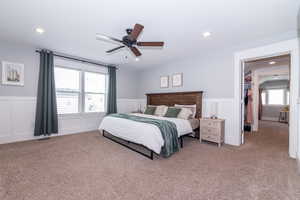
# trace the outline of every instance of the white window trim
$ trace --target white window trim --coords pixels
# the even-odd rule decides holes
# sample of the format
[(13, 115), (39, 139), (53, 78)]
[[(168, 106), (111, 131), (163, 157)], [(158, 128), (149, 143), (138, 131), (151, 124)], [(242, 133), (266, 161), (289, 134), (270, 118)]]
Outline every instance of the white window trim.
[[(107, 79), (108, 75), (108, 72), (104, 72), (103, 68), (98, 69), (97, 71), (95, 67), (91, 69), (91, 66), (87, 66), (83, 64), (78, 63), (75, 67), (67, 66), (67, 64), (63, 63), (65, 64), (56, 63), (56, 61), (54, 67), (67, 69), (79, 71), (80, 80), (79, 91), (78, 109), (79, 113), (64, 113), (58, 114), (59, 119), (60, 118), (75, 118), (79, 116), (90, 116), (101, 115), (106, 113), (107, 97), (107, 93), (108, 83)], [(105, 94), (104, 107), (104, 112), (85, 112), (85, 94), (90, 92), (85, 92), (84, 89), (84, 85), (85, 83), (84, 78), (84, 74), (85, 72), (94, 73), (105, 75), (105, 83), (106, 93), (102, 93), (101, 94)], [(69, 92), (71, 93), (75, 93), (75, 92)], [(96, 94), (100, 94), (100, 93), (94, 93)], [(78, 94), (78, 92), (76, 92), (76, 94)]]

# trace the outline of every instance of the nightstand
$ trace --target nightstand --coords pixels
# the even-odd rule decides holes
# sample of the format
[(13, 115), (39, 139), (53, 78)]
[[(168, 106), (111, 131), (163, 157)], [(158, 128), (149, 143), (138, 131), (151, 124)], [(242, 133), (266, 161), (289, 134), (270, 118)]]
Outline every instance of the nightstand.
[(219, 147), (221, 147), (221, 145), (224, 141), (225, 124), (225, 120), (223, 119), (217, 119), (203, 118), (201, 119), (200, 120), (200, 142), (202, 142), (202, 140), (213, 142), (218, 144)]

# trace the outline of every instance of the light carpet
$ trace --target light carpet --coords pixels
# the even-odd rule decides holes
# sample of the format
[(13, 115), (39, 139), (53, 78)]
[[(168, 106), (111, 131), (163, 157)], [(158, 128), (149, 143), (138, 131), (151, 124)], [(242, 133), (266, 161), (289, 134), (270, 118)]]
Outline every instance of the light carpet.
[(167, 159), (157, 157), (152, 161), (103, 137), (96, 132), (85, 133), (73, 135), (58, 137), (43, 141), (32, 141), (0, 145), (0, 200), (99, 200), (103, 199), (112, 200), (140, 200), (144, 199), (175, 200), (249, 200), (259, 199), (266, 200), (295, 200), (300, 199), (300, 177), (297, 173), (296, 161), (288, 157), (288, 140), (287, 125), (276, 123), (260, 122), (261, 129), (259, 133), (247, 134), (245, 144), (240, 147), (225, 145), (219, 148), (215, 145), (204, 143), (189, 138), (185, 139), (184, 149)]

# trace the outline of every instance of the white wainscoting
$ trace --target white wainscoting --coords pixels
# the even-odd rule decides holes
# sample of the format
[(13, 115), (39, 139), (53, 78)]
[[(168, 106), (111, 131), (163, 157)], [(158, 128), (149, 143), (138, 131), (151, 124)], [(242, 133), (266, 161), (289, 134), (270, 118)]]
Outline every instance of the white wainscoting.
[[(34, 137), (33, 135), (35, 116), (35, 109), (36, 101), (34, 97), (0, 97), (0, 144), (27, 140), (38, 139), (38, 137)], [(105, 114), (96, 114), (93, 113), (89, 114), (79, 114), (59, 116), (59, 132), (58, 136), (62, 135), (71, 134), (95, 130), (97, 129), (104, 115)], [(203, 117), (209, 117), (210, 115), (211, 104), (214, 102), (218, 102), (218, 117), (226, 119), (225, 136), (225, 144), (238, 145), (236, 136), (235, 136), (233, 131), (235, 124), (233, 116), (234, 108), (234, 99), (203, 99)], [(144, 109), (146, 105), (146, 99), (118, 99), (117, 104), (119, 113), (129, 113), (140, 109)]]
[[(297, 145), (298, 143), (297, 150), (297, 159), (298, 169), (299, 175), (300, 173), (300, 137), (298, 137), (298, 141)], [(300, 108), (300, 98), (298, 98), (297, 101), (297, 108), (299, 114)], [(298, 123), (298, 136), (300, 132), (300, 127)], [(299, 122), (299, 118), (298, 116), (298, 120)]]
[[(0, 97), (0, 144), (21, 141), (36, 139), (39, 139), (39, 137), (34, 137), (33, 134), (35, 117), (36, 101), (35, 97)], [(83, 114), (65, 115), (59, 116), (59, 134), (52, 136), (57, 136), (77, 133), (95, 130), (97, 129), (105, 113), (100, 114), (98, 113), (91, 113), (89, 114)], [(135, 99), (118, 99), (118, 105), (120, 112), (131, 112), (137, 110), (139, 105), (139, 100)]]
[(211, 106), (217, 102), (218, 108), (218, 117), (224, 119), (225, 119), (225, 143), (228, 144), (232, 145), (239, 146), (239, 139), (240, 135), (235, 135), (234, 132), (234, 127), (239, 123), (234, 121), (234, 99), (227, 98), (229, 99), (224, 98), (224, 99), (219, 98), (217, 99), (203, 99), (203, 103), (202, 116), (205, 117), (210, 117), (211, 115), (211, 110), (214, 106)]
[(35, 115), (35, 98), (29, 97), (0, 97), (0, 143), (6, 143), (15, 141), (26, 140), (33, 138), (34, 119)]

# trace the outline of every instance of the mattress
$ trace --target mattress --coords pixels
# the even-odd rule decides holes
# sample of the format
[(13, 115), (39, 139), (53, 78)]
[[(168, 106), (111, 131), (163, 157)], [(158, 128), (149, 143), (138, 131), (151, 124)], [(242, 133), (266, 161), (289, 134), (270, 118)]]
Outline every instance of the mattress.
[[(139, 144), (143, 145), (148, 148), (152, 150), (156, 153), (159, 154), (164, 143), (161, 133), (158, 127), (152, 124), (143, 123), (121, 118), (118, 118), (107, 116), (102, 121), (99, 127), (99, 130), (104, 130), (117, 137)], [(167, 120), (176, 124), (177, 132), (179, 137), (186, 134), (194, 132), (193, 131), (190, 121), (182, 119), (176, 118), (159, 117), (157, 116), (141, 114), (131, 114), (133, 115), (150, 118), (165, 120)]]

